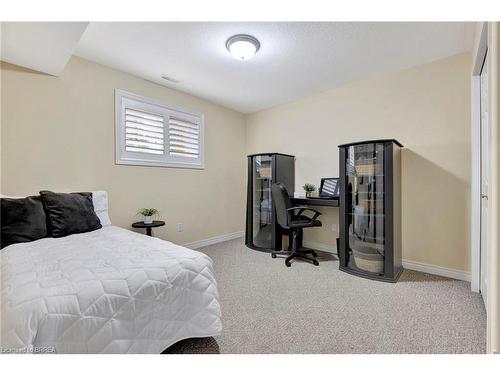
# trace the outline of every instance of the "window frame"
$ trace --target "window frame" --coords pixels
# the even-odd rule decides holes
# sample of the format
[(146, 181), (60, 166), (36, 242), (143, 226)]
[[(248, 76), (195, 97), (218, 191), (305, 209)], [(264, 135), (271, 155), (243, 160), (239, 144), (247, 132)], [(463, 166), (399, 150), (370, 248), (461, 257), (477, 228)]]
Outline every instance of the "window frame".
[[(204, 140), (205, 136), (204, 129), (204, 115), (201, 113), (187, 111), (169, 106), (159, 101), (119, 89), (115, 89), (115, 164), (121, 165), (147, 166), (173, 168), (204, 169), (204, 153), (205, 149)], [(159, 155), (128, 151), (125, 150), (125, 104), (131, 104), (126, 108), (155, 113), (164, 117), (164, 150), (165, 154)], [(199, 158), (187, 158), (169, 155), (169, 117), (175, 117), (198, 123), (199, 127)]]

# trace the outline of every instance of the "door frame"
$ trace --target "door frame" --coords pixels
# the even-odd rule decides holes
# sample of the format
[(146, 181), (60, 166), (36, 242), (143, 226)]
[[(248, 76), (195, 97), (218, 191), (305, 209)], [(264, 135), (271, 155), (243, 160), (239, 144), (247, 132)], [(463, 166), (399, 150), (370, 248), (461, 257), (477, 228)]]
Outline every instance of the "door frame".
[(480, 27), (480, 32), (476, 50), (473, 51), (474, 55), (473, 66), (471, 76), (471, 208), (470, 231), (471, 271), (471, 290), (479, 293), (481, 284), (481, 274), (480, 270), (481, 258), (481, 152), (481, 87), (480, 83), (482, 66), (486, 56), (488, 44), (488, 22), (483, 22)]

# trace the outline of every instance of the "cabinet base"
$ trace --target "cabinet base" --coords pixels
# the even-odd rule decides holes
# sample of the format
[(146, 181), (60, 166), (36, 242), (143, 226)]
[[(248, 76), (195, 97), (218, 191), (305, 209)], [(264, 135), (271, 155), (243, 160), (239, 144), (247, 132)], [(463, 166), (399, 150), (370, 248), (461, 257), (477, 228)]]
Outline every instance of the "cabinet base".
[(392, 278), (384, 276), (372, 274), (358, 270), (343, 266), (339, 265), (339, 270), (357, 276), (373, 280), (377, 280), (378, 281), (396, 283), (398, 280), (403, 270), (403, 267), (399, 268), (395, 276)]
[(274, 251), (274, 249), (258, 247), (252, 244), (245, 244), (248, 248), (254, 250), (263, 252), (270, 253)]

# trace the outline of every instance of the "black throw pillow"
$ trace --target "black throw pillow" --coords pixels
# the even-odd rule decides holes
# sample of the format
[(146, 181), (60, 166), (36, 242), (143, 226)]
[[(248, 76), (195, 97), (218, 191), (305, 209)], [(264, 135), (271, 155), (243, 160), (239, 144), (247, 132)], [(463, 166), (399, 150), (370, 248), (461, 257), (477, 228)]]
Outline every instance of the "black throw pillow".
[(48, 218), (49, 230), (53, 237), (61, 237), (73, 234), (87, 232), (102, 228), (100, 221), (95, 213), (92, 198), (92, 193), (88, 192), (76, 193), (56, 193), (48, 191), (40, 191), (40, 195), (42, 199), (46, 214)]
[(40, 197), (33, 196), (24, 198), (0, 198), (1, 224), (0, 249), (12, 244), (32, 241), (47, 237), (47, 220), (43, 205)]

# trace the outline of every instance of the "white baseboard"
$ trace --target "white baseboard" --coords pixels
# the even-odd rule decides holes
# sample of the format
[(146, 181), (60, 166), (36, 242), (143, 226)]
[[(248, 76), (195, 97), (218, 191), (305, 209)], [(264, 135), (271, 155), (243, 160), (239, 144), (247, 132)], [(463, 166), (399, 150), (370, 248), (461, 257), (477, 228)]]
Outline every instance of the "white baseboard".
[[(460, 280), (471, 282), (471, 276), (470, 272), (438, 266), (403, 259), (402, 262), (403, 267), (407, 269), (427, 273), (450, 278)], [(336, 253), (337, 250), (335, 245), (329, 245), (321, 243), (310, 241), (304, 241), (304, 246), (307, 247), (322, 251)]]
[(304, 241), (303, 244), (305, 247), (310, 248), (321, 251), (333, 253), (337, 254), (337, 250), (336, 245), (329, 245), (312, 241)]
[(404, 268), (417, 271), (436, 275), (470, 282), (471, 280), (471, 276), (470, 272), (438, 266), (432, 265), (427, 264), (403, 259), (402, 263)]
[(240, 232), (236, 232), (228, 234), (212, 237), (207, 239), (205, 239), (184, 244), (183, 246), (193, 249), (197, 249), (203, 247), (219, 243), (238, 238), (243, 237), (245, 233), (244, 231), (238, 231)]

